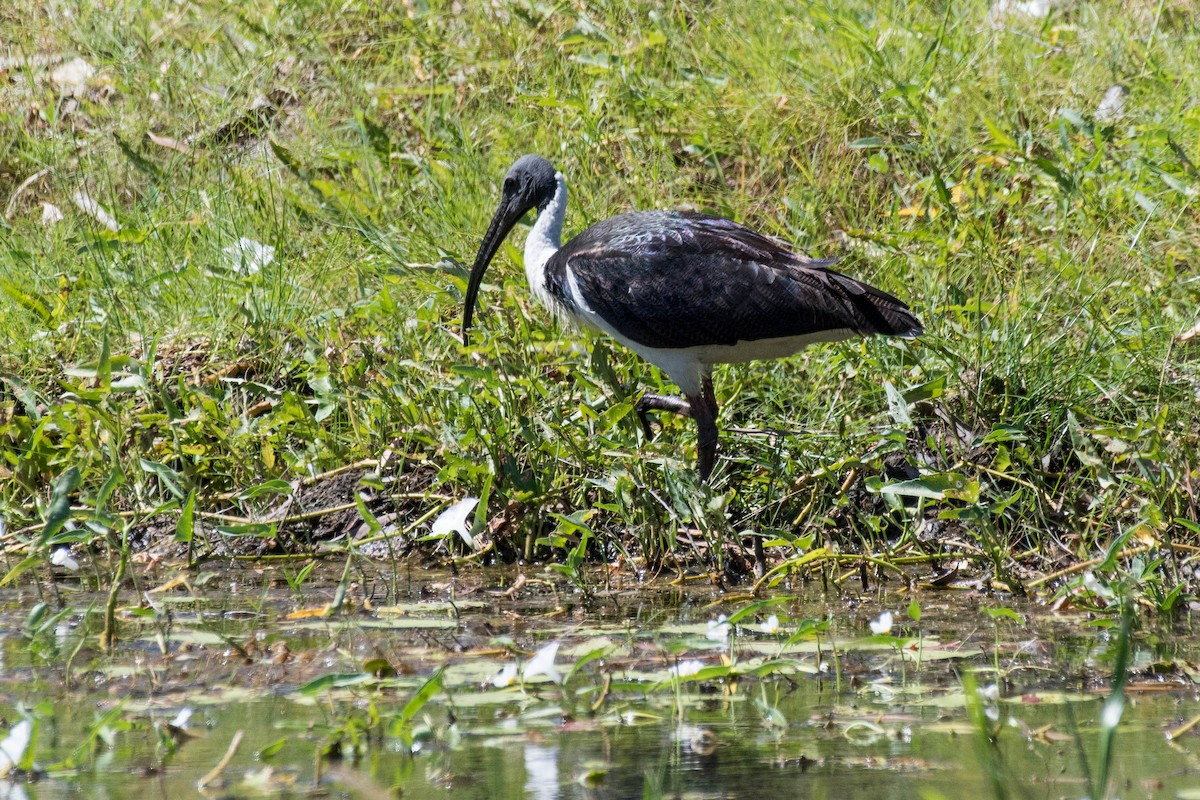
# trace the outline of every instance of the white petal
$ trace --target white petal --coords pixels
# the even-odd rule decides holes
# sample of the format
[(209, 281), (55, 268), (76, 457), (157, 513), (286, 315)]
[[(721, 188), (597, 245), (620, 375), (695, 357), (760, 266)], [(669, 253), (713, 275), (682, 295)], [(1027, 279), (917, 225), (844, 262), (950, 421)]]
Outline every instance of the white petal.
[(120, 225), (102, 206), (85, 191), (79, 190), (72, 195), (72, 200), (81, 211), (94, 219), (98, 223), (114, 233), (120, 230)]
[(715, 641), (724, 642), (729, 638), (730, 628), (726, 615), (722, 614), (715, 620), (710, 620), (707, 624), (706, 638)]
[(1101, 724), (1103, 728), (1115, 728), (1118, 724), (1122, 716), (1125, 703), (1123, 697), (1118, 695), (1113, 695), (1107, 700), (1103, 708), (1101, 718)]
[(772, 614), (766, 621), (760, 624), (759, 628), (761, 632), (768, 634), (773, 634), (778, 633), (779, 627), (779, 620), (777, 615)]
[(884, 611), (877, 620), (870, 622), (869, 625), (872, 632), (877, 635), (881, 635), (889, 633), (892, 628), (894, 619), (893, 614), (889, 611)]
[(175, 718), (168, 723), (171, 726), (179, 729), (183, 729), (187, 726), (194, 711), (191, 707), (182, 708)]
[(1040, 19), (1048, 16), (1052, 7), (1059, 0), (997, 0), (987, 14), (989, 21), (994, 25), (1002, 21), (1005, 16), (1014, 17), (1023, 17), (1033, 19)]
[(1123, 116), (1129, 90), (1123, 85), (1117, 84), (1112, 86), (1106, 91), (1094, 115), (1096, 122), (1105, 125), (1113, 123)]
[(498, 688), (505, 688), (512, 685), (517, 677), (518, 669), (517, 664), (514, 662), (505, 665), (491, 680), (492, 685)]
[(23, 719), (11, 728), (8, 734), (0, 743), (0, 776), (7, 774), (20, 763), (29, 745), (32, 733), (32, 725), (29, 719)]
[(453, 531), (457, 531), (470, 547), (477, 548), (477, 544), (470, 530), (470, 524), (467, 519), (479, 501), (476, 497), (466, 497), (451, 506), (439, 516), (433, 523), (431, 529), (432, 534), (436, 536), (443, 536)]
[(275, 248), (242, 236), (235, 245), (224, 248), (223, 252), (227, 255), (232, 270), (244, 275), (252, 275), (257, 273), (264, 267), (272, 263), (275, 253)]
[(51, 82), (61, 91), (65, 94), (81, 94), (86, 88), (87, 81), (96, 74), (95, 67), (82, 58), (78, 57), (61, 64), (49, 72), (48, 76)]
[(556, 683), (562, 683), (562, 677), (554, 663), (559, 647), (559, 642), (554, 641), (541, 648), (526, 664), (522, 673), (524, 679), (528, 680), (539, 675), (543, 675)]
[(72, 572), (80, 570), (78, 562), (71, 557), (69, 548), (65, 547), (61, 547), (53, 552), (50, 560), (52, 565), (62, 567)]
[(702, 669), (704, 665), (702, 661), (696, 659), (692, 659), (680, 663), (673, 666), (670, 671), (673, 676), (679, 678), (688, 677), (696, 674)]
[(42, 224), (46, 226), (51, 226), (63, 220), (64, 218), (63, 212), (55, 205), (48, 202), (43, 202)]

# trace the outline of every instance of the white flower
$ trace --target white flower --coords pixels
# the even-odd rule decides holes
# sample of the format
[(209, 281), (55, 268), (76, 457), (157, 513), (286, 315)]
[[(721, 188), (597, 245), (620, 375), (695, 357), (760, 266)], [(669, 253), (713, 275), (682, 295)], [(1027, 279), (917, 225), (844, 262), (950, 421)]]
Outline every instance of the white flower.
[(186, 728), (194, 711), (192, 707), (183, 707), (175, 718), (168, 723), (171, 726), (178, 729), (182, 729)]
[(877, 620), (869, 622), (869, 626), (873, 634), (878, 635), (884, 635), (890, 633), (892, 629), (894, 619), (893, 614), (889, 611), (884, 611)]
[(998, 684), (992, 683), (992, 684), (977, 687), (976, 692), (980, 700), (985, 718), (992, 722), (999, 721), (1001, 714), (1000, 709), (997, 703), (1000, 697), (1000, 692)]
[(223, 249), (230, 263), (230, 269), (243, 275), (252, 275), (257, 273), (264, 267), (272, 263), (275, 255), (275, 248), (242, 236), (235, 244)]
[(1051, 7), (1055, 4), (1055, 0), (997, 0), (987, 14), (987, 18), (993, 27), (997, 27), (1004, 21), (1004, 17), (1022, 17), (1032, 19), (1042, 19), (1049, 15)]
[(32, 732), (32, 725), (29, 719), (23, 719), (10, 729), (9, 733), (0, 743), (0, 776), (6, 775), (20, 764), (30, 743)]
[(727, 616), (722, 614), (715, 620), (708, 621), (707, 626), (706, 638), (713, 641), (724, 642), (728, 640), (730, 633), (730, 625), (727, 621)]
[(48, 76), (51, 82), (63, 93), (69, 95), (81, 95), (86, 89), (88, 80), (95, 75), (96, 68), (83, 58), (77, 57), (59, 65), (49, 72)]
[(762, 633), (769, 634), (777, 634), (779, 631), (779, 620), (777, 615), (773, 614), (769, 616), (767, 620), (759, 625), (759, 629)]
[(1083, 589), (1103, 599), (1110, 600), (1115, 597), (1113, 590), (1107, 587), (1093, 572), (1089, 571), (1084, 574), (1082, 583)]
[(432, 525), (431, 531), (434, 536), (444, 536), (456, 530), (471, 549), (477, 549), (478, 545), (471, 533), (467, 518), (479, 501), (476, 497), (466, 497), (451, 506), (439, 515)]
[(681, 662), (671, 667), (670, 672), (673, 677), (682, 678), (696, 675), (704, 666), (703, 662), (697, 659), (693, 659)]
[(523, 680), (528, 680), (539, 675), (543, 675), (555, 683), (562, 683), (562, 677), (554, 663), (560, 643), (556, 641), (543, 646), (525, 665), (522, 674)]
[(498, 688), (506, 688), (510, 686), (515, 682), (518, 672), (518, 667), (514, 661), (503, 666), (491, 680), (492, 685)]
[(52, 554), (50, 559), (51, 565), (62, 567), (69, 571), (74, 572), (79, 570), (79, 564), (71, 556), (69, 548), (62, 547), (55, 550)]
[(73, 193), (72, 200), (81, 211), (91, 217), (101, 225), (114, 233), (119, 231), (121, 226), (104, 208), (85, 191), (80, 190)]
[(1123, 115), (1129, 90), (1124, 85), (1118, 84), (1110, 87), (1104, 95), (1094, 115), (1095, 121), (1103, 125), (1113, 124)]
[(1115, 728), (1118, 724), (1123, 713), (1124, 705), (1124, 698), (1118, 695), (1113, 695), (1108, 698), (1103, 708), (1101, 718), (1101, 724), (1103, 728)]

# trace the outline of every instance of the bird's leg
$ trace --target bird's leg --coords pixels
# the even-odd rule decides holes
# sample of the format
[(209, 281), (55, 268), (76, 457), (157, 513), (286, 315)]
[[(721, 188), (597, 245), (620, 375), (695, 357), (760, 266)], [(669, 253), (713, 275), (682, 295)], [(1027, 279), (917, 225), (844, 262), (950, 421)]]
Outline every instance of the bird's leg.
[(701, 392), (680, 397), (644, 394), (636, 404), (635, 409), (644, 428), (648, 439), (654, 436), (647, 415), (647, 411), (666, 411), (690, 417), (696, 421), (698, 429), (698, 472), (702, 482), (707, 481), (714, 466), (718, 433), (716, 422), (718, 408), (710, 375), (702, 379)]
[(687, 398), (691, 413), (698, 426), (698, 463), (697, 467), (701, 483), (706, 482), (714, 467), (718, 434), (716, 419), (718, 408), (710, 375), (703, 379), (701, 393)]
[(646, 393), (637, 402), (635, 410), (643, 426), (647, 439), (654, 439), (654, 433), (647, 415), (647, 411), (667, 411), (684, 416), (692, 416), (692, 410), (688, 399), (683, 397), (658, 395)]

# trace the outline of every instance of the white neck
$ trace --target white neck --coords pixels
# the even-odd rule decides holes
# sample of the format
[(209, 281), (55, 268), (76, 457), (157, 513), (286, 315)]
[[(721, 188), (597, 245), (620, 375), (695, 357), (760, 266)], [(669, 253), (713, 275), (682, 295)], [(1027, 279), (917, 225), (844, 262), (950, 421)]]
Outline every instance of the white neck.
[(565, 179), (562, 173), (556, 173), (557, 188), (546, 208), (539, 212), (536, 220), (526, 240), (524, 254), (525, 273), (533, 295), (547, 308), (555, 308), (546, 290), (545, 267), (548, 260), (561, 247), (561, 235), (567, 201), (567, 189)]

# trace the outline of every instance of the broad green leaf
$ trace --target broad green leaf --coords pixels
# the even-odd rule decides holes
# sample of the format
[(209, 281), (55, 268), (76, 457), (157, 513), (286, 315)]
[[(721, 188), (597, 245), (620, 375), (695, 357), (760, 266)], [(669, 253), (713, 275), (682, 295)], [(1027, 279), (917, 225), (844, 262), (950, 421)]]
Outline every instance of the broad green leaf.
[(187, 543), (193, 541), (194, 525), (194, 509), (196, 497), (196, 492), (194, 487), (190, 492), (184, 505), (179, 519), (177, 523), (174, 539), (176, 542)]
[(72, 466), (60, 475), (56, 481), (51, 493), (51, 498), (44, 525), (38, 541), (40, 546), (51, 540), (63, 527), (70, 516), (70, 496), (79, 486), (82, 480), (78, 467)]

